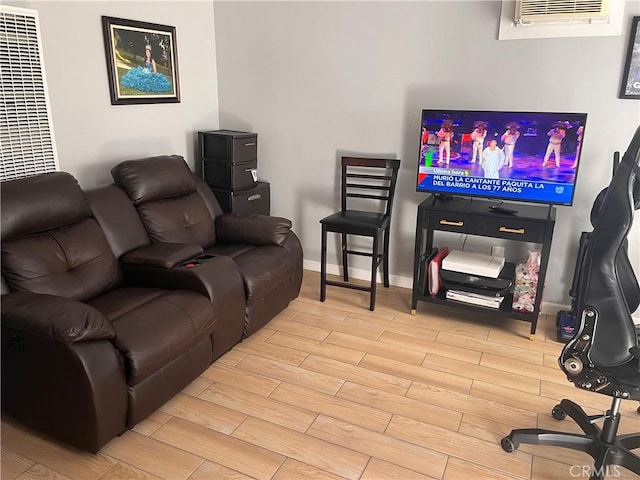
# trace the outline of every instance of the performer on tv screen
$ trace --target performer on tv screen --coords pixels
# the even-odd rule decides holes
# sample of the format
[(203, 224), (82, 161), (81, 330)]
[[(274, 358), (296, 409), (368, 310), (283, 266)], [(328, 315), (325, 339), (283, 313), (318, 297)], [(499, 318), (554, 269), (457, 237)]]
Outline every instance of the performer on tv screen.
[[(446, 165), (449, 165), (450, 160), (451, 142), (454, 135), (453, 130), (453, 124), (452, 120), (448, 119), (443, 122), (440, 130), (436, 133), (439, 140), (439, 157), (438, 164), (446, 163)], [(443, 157), (443, 152), (446, 152), (446, 161)]]
[(577, 143), (575, 157), (574, 162), (571, 169), (575, 169), (577, 166), (580, 153), (583, 134), (584, 130), (584, 126), (580, 125), (577, 130), (576, 132), (577, 138)]
[(544, 168), (552, 153), (554, 154), (556, 167), (560, 167), (560, 154), (562, 142), (566, 135), (566, 130), (572, 127), (569, 122), (557, 122), (552, 125), (553, 128), (546, 134), (549, 136), (549, 141), (542, 165)]
[(493, 139), (489, 141), (489, 146), (485, 148), (482, 154), (482, 159), (480, 164), (484, 171), (484, 177), (496, 179), (500, 178), (499, 175), (499, 171), (505, 163), (505, 155), (503, 151), (497, 147), (497, 140)]
[(521, 133), (517, 130), (521, 127), (517, 122), (511, 122), (504, 125), (507, 129), (501, 137), (502, 142), (504, 143), (505, 163), (510, 169), (513, 165), (513, 157), (514, 153), (515, 145)]
[(474, 129), (471, 134), (472, 144), (472, 158), (471, 163), (475, 163), (477, 157), (480, 163), (481, 160), (484, 143), (487, 133), (486, 129), (488, 125), (485, 121), (477, 121), (473, 123)]

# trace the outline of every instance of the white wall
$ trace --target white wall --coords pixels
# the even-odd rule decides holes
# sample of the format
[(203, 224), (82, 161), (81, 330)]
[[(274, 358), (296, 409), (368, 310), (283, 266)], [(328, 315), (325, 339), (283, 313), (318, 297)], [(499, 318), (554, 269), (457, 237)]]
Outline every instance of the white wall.
[[(345, 152), (396, 156), (403, 160), (393, 221), (391, 271), (396, 284), (410, 285), (417, 204), (426, 197), (415, 192), (419, 116), (422, 108), (446, 108), (500, 110), (589, 112), (574, 207), (559, 207), (545, 294), (546, 303), (567, 304), (579, 232), (589, 228), (588, 215), (595, 195), (609, 182), (614, 150), (625, 150), (640, 120), (640, 101), (617, 99), (631, 18), (640, 13), (639, 2), (626, 3), (624, 36), (497, 41), (500, 2), (427, 2), (214, 2), (221, 128), (249, 129), (259, 133), (259, 176), (271, 182), (272, 214), (290, 217), (302, 241), (308, 267), (320, 259), (320, 218), (339, 208), (338, 159)], [(630, 255), (636, 271), (640, 272), (640, 220), (630, 236)], [(474, 236), (465, 246), (488, 252), (490, 242)], [(337, 265), (336, 243), (330, 242), (329, 262)], [(462, 240), (454, 235), (440, 240), (458, 248)], [(511, 255), (518, 257), (527, 252), (515, 251)]]
[[(111, 183), (110, 169), (120, 161), (153, 155), (177, 153), (184, 156), (192, 167), (195, 155), (197, 130), (218, 129), (218, 113), (213, 8), (212, 2), (123, 2), (34, 1), (30, 2), (11, 2), (16, 6), (38, 10), (45, 62), (60, 168), (74, 174), (84, 188)], [(181, 98), (181, 103), (144, 105), (111, 105), (109, 91), (101, 19), (102, 15), (148, 22), (176, 27), (177, 53)]]

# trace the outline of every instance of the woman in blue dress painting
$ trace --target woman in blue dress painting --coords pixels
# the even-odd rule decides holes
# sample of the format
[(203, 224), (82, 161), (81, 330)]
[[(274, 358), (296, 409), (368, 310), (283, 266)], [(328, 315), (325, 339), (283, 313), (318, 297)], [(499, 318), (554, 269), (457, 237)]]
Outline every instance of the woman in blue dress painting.
[(171, 92), (171, 85), (168, 79), (161, 73), (157, 72), (157, 68), (156, 63), (152, 56), (152, 50), (150, 45), (146, 45), (145, 50), (145, 60), (144, 67), (139, 66), (131, 69), (122, 77), (121, 82), (123, 86), (136, 89), (144, 92), (161, 93)]

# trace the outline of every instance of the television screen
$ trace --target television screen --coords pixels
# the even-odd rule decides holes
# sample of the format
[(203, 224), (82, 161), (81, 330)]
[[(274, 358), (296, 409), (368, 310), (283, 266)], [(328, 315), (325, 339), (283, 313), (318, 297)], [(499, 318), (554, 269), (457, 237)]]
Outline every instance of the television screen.
[(458, 110), (422, 110), (422, 116), (417, 181), (417, 191), (451, 195), (478, 196), (515, 201), (567, 205), (572, 205), (580, 159), (580, 155), (587, 115), (583, 113), (509, 112)]

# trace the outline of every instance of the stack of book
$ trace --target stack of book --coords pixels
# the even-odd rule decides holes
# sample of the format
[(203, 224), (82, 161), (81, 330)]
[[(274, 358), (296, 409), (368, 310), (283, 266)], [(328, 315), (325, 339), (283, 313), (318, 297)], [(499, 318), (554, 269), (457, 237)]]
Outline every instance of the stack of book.
[(504, 298), (503, 296), (487, 296), (479, 294), (457, 290), (447, 290), (446, 295), (447, 299), (469, 304), (491, 308), (498, 310)]

